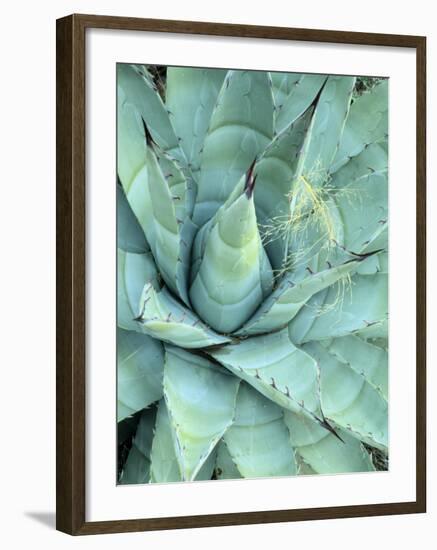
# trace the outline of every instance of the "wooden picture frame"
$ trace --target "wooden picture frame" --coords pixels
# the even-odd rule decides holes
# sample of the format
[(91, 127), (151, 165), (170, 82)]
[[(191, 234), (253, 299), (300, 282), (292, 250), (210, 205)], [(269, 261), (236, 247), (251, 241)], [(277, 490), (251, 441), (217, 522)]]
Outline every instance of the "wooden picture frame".
[[(57, 422), (57, 530), (73, 535), (127, 532), (135, 531), (281, 522), (383, 515), (422, 513), (426, 511), (426, 314), (425, 304), (426, 288), (426, 38), (419, 36), (381, 34), (259, 26), (85, 15), (69, 15), (57, 21), (57, 237)], [(416, 55), (417, 112), (416, 147), (417, 247), (417, 273), (416, 442), (416, 499), (409, 502), (250, 512), (90, 522), (86, 521), (86, 495), (85, 440), (86, 418), (85, 379), (86, 365), (85, 342), (86, 290), (85, 269), (86, 253), (85, 210), (86, 205), (85, 172), (86, 157), (85, 140), (85, 32), (92, 28), (266, 39), (406, 48), (414, 50)]]

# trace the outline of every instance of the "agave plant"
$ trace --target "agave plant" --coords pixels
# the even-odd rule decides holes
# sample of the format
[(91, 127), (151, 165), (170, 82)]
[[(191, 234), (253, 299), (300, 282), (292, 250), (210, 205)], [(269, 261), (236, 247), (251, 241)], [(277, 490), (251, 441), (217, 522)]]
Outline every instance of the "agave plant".
[(117, 67), (118, 103), (118, 422), (120, 483), (165, 482), (368, 471), (388, 467), (387, 256), (387, 80), (381, 80), (360, 90), (355, 77), (168, 67), (161, 80), (157, 67), (121, 64)]

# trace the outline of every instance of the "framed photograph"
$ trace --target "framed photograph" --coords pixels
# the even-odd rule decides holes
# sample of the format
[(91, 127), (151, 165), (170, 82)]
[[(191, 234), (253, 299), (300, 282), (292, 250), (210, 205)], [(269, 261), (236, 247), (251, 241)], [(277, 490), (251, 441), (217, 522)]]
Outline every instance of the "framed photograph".
[(425, 240), (426, 188), (426, 37), (83, 15), (73, 15), (57, 20), (57, 529), (73, 535), (412, 513), (426, 511)]

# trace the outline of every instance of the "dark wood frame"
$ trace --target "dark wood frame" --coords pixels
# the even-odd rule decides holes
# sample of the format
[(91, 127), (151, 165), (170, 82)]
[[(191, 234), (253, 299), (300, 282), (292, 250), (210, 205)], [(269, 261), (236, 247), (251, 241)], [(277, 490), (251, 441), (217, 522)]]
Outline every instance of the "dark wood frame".
[[(179, 21), (87, 15), (71, 15), (57, 21), (57, 201), (57, 406), (56, 410), (57, 460), (57, 530), (74, 535), (246, 524), (284, 522), (336, 518), (417, 513), (426, 512), (426, 249), (426, 37), (383, 34)], [(85, 308), (85, 161), (85, 32), (87, 28), (97, 28), (275, 39), (412, 48), (416, 50), (417, 108), (417, 177), (416, 181), (417, 203), (417, 416), (416, 466), (417, 470), (416, 500), (409, 502), (317, 508), (175, 517), (89, 522), (85, 520)]]

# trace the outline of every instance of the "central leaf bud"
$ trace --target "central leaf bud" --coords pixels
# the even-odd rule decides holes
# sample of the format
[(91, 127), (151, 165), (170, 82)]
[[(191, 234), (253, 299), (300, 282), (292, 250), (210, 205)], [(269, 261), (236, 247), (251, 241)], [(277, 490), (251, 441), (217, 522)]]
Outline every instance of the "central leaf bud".
[(253, 192), (256, 178), (254, 174), (255, 160), (241, 179), (228, 199), (209, 222), (198, 232), (194, 247), (190, 294), (191, 303), (201, 318), (215, 330), (224, 333), (230, 333), (240, 328), (254, 312), (263, 300), (271, 291), (273, 283), (273, 276), (271, 266), (263, 247), (258, 229), (253, 196)]

